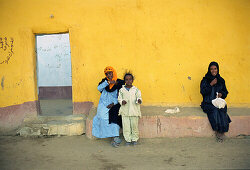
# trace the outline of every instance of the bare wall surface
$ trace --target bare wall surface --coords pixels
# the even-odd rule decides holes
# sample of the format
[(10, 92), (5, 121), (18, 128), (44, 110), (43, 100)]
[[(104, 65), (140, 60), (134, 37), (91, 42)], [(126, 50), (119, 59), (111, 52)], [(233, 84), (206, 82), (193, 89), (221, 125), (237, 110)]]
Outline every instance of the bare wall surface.
[(37, 1), (28, 0), (20, 1), (0, 0), (0, 12), (0, 78), (1, 82), (0, 93), (0, 108), (37, 100), (37, 86), (35, 44), (35, 34), (44, 34), (69, 32), (70, 46), (72, 61), (72, 78), (73, 102), (92, 102), (97, 105), (100, 94), (96, 88), (99, 82), (104, 76), (103, 69), (108, 65), (114, 66), (118, 73), (118, 77), (122, 77), (123, 73), (128, 69), (134, 73), (136, 78), (134, 83), (142, 92), (144, 105), (173, 105), (198, 106), (202, 100), (199, 91), (199, 85), (202, 78), (206, 74), (208, 63), (214, 60), (220, 63), (220, 73), (225, 79), (229, 94), (227, 101), (230, 106), (244, 106), (249, 107), (250, 100), (249, 81), (250, 70), (249, 45), (249, 35), (250, 25), (249, 21), (250, 9), (250, 2), (246, 0), (222, 0), (218, 1), (208, 0), (200, 1), (196, 0), (184, 1), (147, 0), (143, 1), (139, 0), (133, 1), (114, 0), (108, 1), (85, 0)]

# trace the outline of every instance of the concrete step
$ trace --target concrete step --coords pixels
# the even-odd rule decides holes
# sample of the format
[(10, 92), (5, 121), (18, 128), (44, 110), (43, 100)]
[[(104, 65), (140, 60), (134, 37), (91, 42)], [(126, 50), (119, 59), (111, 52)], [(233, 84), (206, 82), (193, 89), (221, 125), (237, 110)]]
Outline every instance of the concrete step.
[[(208, 120), (207, 116), (200, 107), (179, 107), (180, 112), (171, 114), (164, 112), (170, 107), (150, 106), (141, 106), (142, 116), (139, 121), (139, 132), (140, 138), (170, 137), (210, 137), (214, 135), (214, 133)], [(229, 132), (225, 134), (229, 137), (235, 137), (239, 135), (250, 135), (250, 108), (229, 108), (228, 113), (232, 121), (230, 124)], [(97, 108), (92, 108), (86, 121), (86, 135), (88, 138), (92, 138), (92, 128), (93, 118), (96, 114)]]
[(27, 137), (28, 136), (53, 136), (57, 135), (58, 136), (62, 136), (60, 135), (66, 136), (81, 135), (85, 133), (86, 115), (80, 114), (76, 115), (62, 116), (46, 116), (28, 117), (24, 118), (24, 120), (22, 126), (18, 129), (17, 133), (18, 135)]

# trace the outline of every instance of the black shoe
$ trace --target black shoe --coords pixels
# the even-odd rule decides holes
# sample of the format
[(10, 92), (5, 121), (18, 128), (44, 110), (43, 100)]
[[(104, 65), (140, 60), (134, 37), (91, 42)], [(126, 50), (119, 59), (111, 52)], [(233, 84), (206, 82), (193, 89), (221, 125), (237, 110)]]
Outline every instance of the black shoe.
[(118, 148), (119, 146), (119, 144), (113, 141), (112, 140), (111, 144), (113, 147)]
[(129, 146), (133, 143), (129, 142), (126, 142), (125, 145), (127, 146)]
[(136, 141), (132, 141), (132, 145), (137, 145), (138, 143)]

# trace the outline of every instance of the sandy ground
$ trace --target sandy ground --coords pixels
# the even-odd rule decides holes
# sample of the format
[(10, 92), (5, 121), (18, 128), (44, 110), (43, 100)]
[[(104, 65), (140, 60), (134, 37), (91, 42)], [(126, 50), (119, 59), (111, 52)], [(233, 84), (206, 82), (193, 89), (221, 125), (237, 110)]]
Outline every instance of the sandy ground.
[(110, 147), (110, 139), (94, 140), (87, 139), (85, 136), (61, 137), (39, 138), (25, 138), (17, 136), (0, 136), (0, 169), (21, 169), (25, 170), (34, 169), (103, 169), (111, 170), (126, 169), (144, 169), (142, 170), (168, 169), (250, 169), (250, 138), (248, 137), (227, 139), (224, 143), (218, 143), (212, 138), (167, 138), (141, 139), (137, 146), (125, 146), (123, 142), (119, 148)]

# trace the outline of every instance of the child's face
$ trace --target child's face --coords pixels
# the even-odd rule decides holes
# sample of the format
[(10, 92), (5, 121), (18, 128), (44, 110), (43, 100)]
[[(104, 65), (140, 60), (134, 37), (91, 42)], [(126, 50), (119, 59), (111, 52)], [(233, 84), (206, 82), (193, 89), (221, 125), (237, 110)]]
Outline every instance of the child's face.
[(131, 86), (132, 86), (133, 80), (132, 76), (131, 75), (127, 75), (125, 78), (125, 81), (126, 85)]
[(113, 76), (113, 72), (109, 71), (110, 72), (105, 73), (106, 77), (110, 80), (112, 80)]

